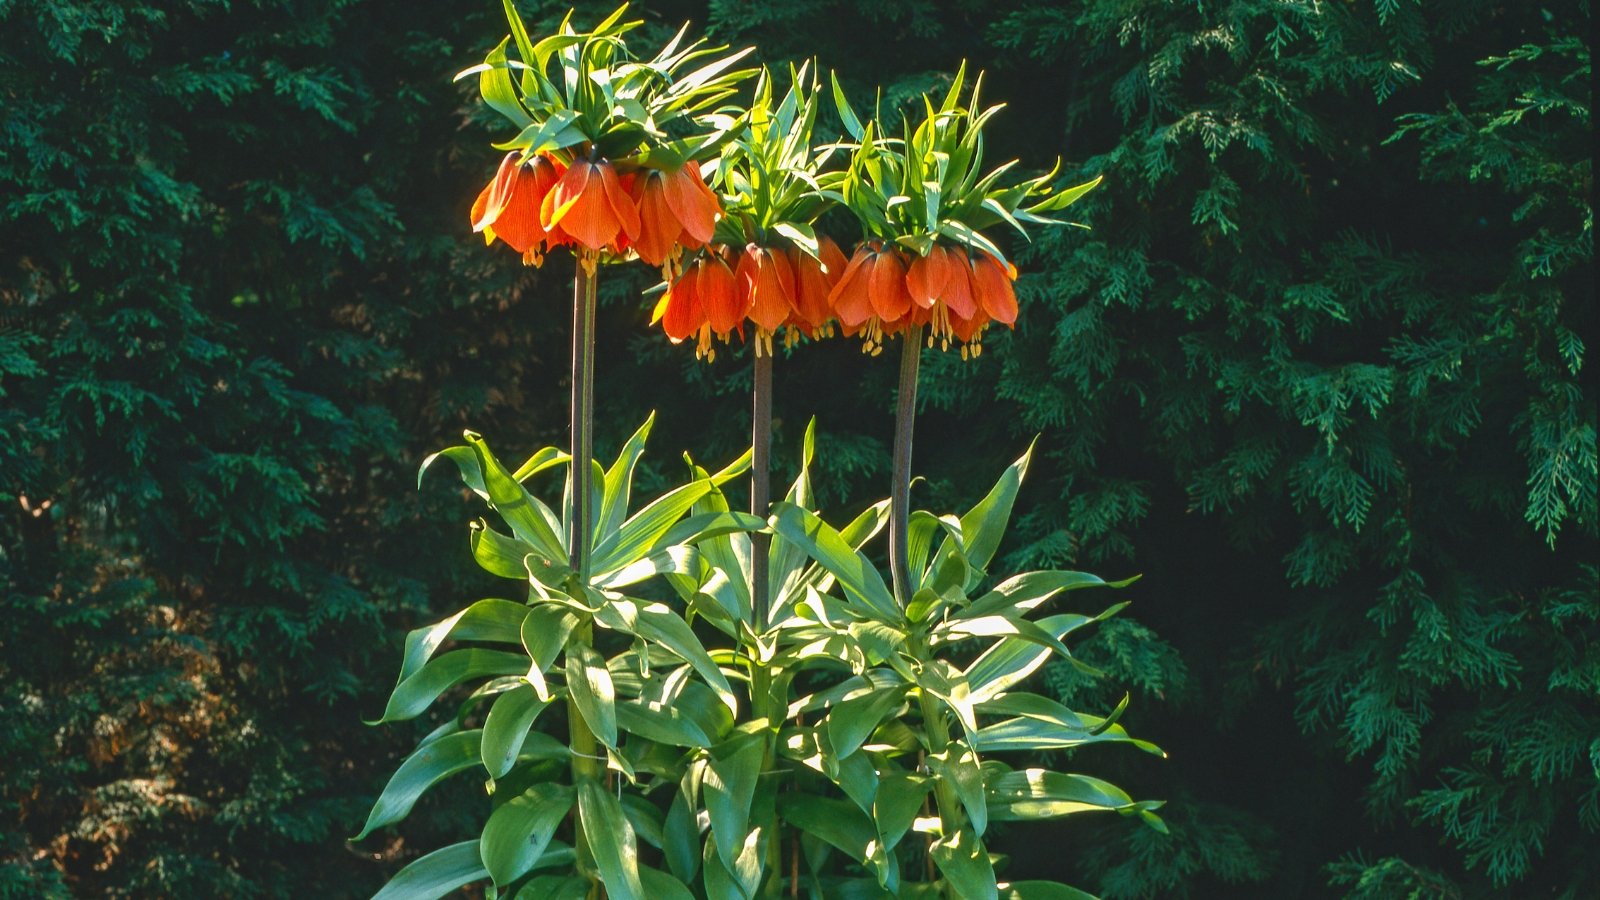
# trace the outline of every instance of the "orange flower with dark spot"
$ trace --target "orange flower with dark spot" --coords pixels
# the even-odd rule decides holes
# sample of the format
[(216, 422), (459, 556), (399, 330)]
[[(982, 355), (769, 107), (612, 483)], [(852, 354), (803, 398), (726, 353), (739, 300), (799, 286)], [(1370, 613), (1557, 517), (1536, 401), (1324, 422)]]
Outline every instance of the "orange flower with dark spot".
[(628, 242), (635, 241), (640, 231), (640, 218), (631, 198), (623, 187), (610, 163), (606, 161), (576, 160), (543, 198), (540, 208), (540, 223), (548, 231), (560, 230), (588, 253), (580, 254), (584, 265), (592, 272), (600, 251), (621, 249)]
[(561, 178), (564, 172), (558, 163), (541, 154), (523, 164), (519, 152), (511, 152), (504, 157), (495, 177), (476, 198), (470, 214), (473, 230), (484, 234), (487, 244), (498, 238), (522, 255), (525, 263), (539, 266), (547, 249), (569, 242), (565, 235), (551, 232), (542, 225), (540, 213), (541, 202)]
[[(680, 169), (671, 173), (654, 170), (639, 173), (630, 192), (637, 206), (641, 227), (632, 247), (642, 260), (651, 265), (660, 266), (671, 262), (685, 249), (695, 249), (710, 241), (716, 222), (721, 217), (721, 204), (715, 194), (703, 183), (697, 164), (687, 163)], [(671, 271), (663, 273), (670, 278)]]

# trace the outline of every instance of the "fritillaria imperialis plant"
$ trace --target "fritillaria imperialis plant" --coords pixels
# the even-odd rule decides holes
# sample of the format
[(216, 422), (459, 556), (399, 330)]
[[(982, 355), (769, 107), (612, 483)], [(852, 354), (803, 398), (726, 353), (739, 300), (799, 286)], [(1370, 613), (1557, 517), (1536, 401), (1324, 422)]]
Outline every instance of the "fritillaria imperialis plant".
[[(734, 105), (742, 57), (677, 36), (649, 59), (631, 52), (622, 8), (585, 33), (570, 22), (535, 42), (507, 0), (510, 34), (474, 68), (484, 99), (516, 127), (495, 175), (470, 208), (470, 228), (538, 266), (554, 248), (572, 249), (575, 261), (571, 445), (541, 448), (513, 470), (476, 433), (423, 463), (446, 460), (496, 515), (471, 523), (469, 551), (480, 567), (517, 587), (407, 635), (399, 680), (378, 723), (417, 719), (448, 696), (452, 707), (394, 772), (356, 839), (403, 819), (427, 790), (454, 774), (482, 770), (489, 811), (478, 836), (419, 857), (393, 877), (379, 898), (434, 898), (483, 880), (494, 897), (750, 900), (759, 897), (1085, 897), (1062, 884), (1005, 881), (983, 841), (990, 822), (1113, 810), (1161, 827), (1155, 808), (1096, 778), (1034, 768), (1015, 755), (1115, 740), (1159, 754), (1107, 716), (1081, 714), (1023, 689), (1027, 677), (1053, 655), (1071, 660), (1065, 637), (1111, 614), (1043, 613), (1053, 598), (1083, 587), (1119, 587), (1083, 573), (1054, 571), (999, 577), (989, 572), (1029, 458), (1025, 455), (963, 516), (908, 509), (916, 368), (923, 341), (975, 355), (985, 326), (1016, 322), (1015, 270), (983, 229), (1004, 223), (1023, 233), (1094, 186), (1055, 190), (1050, 175), (1001, 186), (1008, 165), (982, 172), (982, 124), (996, 111), (962, 99), (964, 72), (916, 126), (887, 137), (877, 119), (862, 121), (832, 84), (848, 140), (817, 141), (818, 78), (803, 66), (780, 98), (763, 70), (748, 105)], [(632, 479), (653, 423), (648, 420), (604, 467), (592, 455), (594, 286), (600, 264), (635, 260), (662, 270), (656, 318), (670, 337), (709, 357), (715, 342), (746, 337), (755, 367), (751, 452), (713, 472), (686, 458), (685, 483), (642, 505), (633, 498)], [(813, 427), (807, 429), (798, 477), (781, 502), (769, 502), (773, 352), (840, 331), (876, 351), (893, 335), (904, 337), (892, 496), (836, 529), (812, 508)], [(853, 212), (863, 235), (849, 256), (815, 224), (834, 205)], [(732, 510), (723, 487), (749, 471), (750, 512)], [(890, 578), (882, 576), (867, 548), (887, 528)]]

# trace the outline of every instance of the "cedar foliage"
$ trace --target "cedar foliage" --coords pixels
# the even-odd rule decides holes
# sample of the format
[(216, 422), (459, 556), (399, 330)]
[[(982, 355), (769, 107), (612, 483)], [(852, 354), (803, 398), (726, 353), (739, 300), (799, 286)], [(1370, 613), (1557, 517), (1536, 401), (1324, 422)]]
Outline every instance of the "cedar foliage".
[[(1600, 827), (1600, 590), (1596, 570), (1596, 394), (1583, 366), (1595, 338), (1589, 3), (1289, 2), (718, 0), (647, 5), (662, 27), (692, 16), (722, 40), (757, 43), (770, 61), (818, 55), (866, 103), (881, 82), (885, 109), (935, 84), (963, 58), (991, 71), (991, 96), (1010, 99), (990, 151), (1039, 164), (1062, 152), (1070, 175), (1108, 178), (1075, 212), (1095, 230), (1049, 235), (1020, 256), (1024, 317), (974, 364), (929, 355), (917, 456), (933, 505), (955, 505), (1036, 433), (1043, 434), (1008, 565), (1084, 563), (1112, 575), (1144, 571), (1130, 619), (1104, 628), (1081, 650), (1108, 678), (1048, 672), (1050, 690), (1107, 709), (1132, 690), (1137, 728), (1174, 754), (1169, 763), (1093, 760), (1138, 794), (1169, 797), (1170, 840), (1112, 823), (1062, 832), (1014, 826), (1014, 868), (1097, 887), (1104, 896), (1590, 896), (1600, 882), (1592, 849)], [(508, 448), (560, 440), (567, 273), (522, 271), (465, 235), (464, 208), (494, 162), (470, 87), (446, 81), (499, 26), (493, 4), (394, 6), (350, 0), (96, 4), (7, 0), (0, 4), (0, 569), (6, 592), (0, 656), (0, 896), (357, 896), (482, 812), (438, 803), (370, 861), (343, 847), (406, 741), (369, 730), (402, 632), (476, 590), (459, 535), (469, 504), (436, 482), (414, 491), (414, 463), (470, 425)], [(627, 424), (660, 407), (656, 448), (708, 458), (742, 440), (747, 372), (735, 353), (705, 367), (645, 330), (636, 284), (606, 284), (600, 394), (606, 419)], [(832, 341), (779, 360), (777, 408), (789, 444), (818, 413), (825, 503), (844, 510), (881, 492), (894, 368)], [(566, 4), (519, 3), (547, 26)], [(1028, 853), (1065, 839), (1082, 853)]]

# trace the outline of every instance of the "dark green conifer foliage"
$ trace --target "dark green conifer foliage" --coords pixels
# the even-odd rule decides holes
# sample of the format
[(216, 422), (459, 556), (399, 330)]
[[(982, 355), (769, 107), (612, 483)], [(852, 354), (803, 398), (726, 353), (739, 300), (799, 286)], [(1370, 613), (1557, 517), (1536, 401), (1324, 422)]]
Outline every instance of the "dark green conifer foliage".
[[(1588, 2), (1014, 0), (644, 3), (653, 26), (696, 17), (722, 40), (759, 43), (767, 60), (819, 56), (865, 104), (879, 82), (886, 108), (939, 82), (963, 57), (990, 71), (990, 96), (1008, 99), (989, 152), (1108, 180), (1073, 213), (1093, 226), (1018, 248), (1026, 308), (1015, 334), (993, 334), (978, 363), (927, 356), (917, 455), (930, 505), (955, 505), (1042, 431), (1007, 565), (1081, 564), (1111, 576), (1144, 572), (1132, 610), (1081, 650), (1107, 680), (1047, 672), (1049, 689), (1107, 709), (1132, 690), (1131, 723), (1174, 755), (1171, 761), (1090, 760), (1140, 795), (1169, 797), (1170, 840), (1112, 824), (1063, 832), (1018, 826), (1008, 836), (1013, 872), (1063, 877), (1109, 896), (1590, 897), (1600, 884), (1600, 601), (1596, 601), (1596, 399), (1585, 349), (1594, 343), (1591, 21)], [(446, 82), (500, 27), (495, 3), (0, 1), (0, 659), (0, 896), (365, 896), (419, 848), (456, 841), (482, 810), (438, 797), (400, 833), (344, 847), (406, 742), (359, 725), (380, 706), (402, 632), (474, 592), (460, 527), (472, 505), (437, 481), (414, 491), (415, 463), (471, 425), (510, 449), (561, 440), (567, 263), (527, 272), (465, 234), (465, 208), (494, 165), (471, 88)], [(747, 365), (731, 352), (705, 367), (646, 331), (636, 285), (615, 277), (604, 286), (601, 448), (657, 407), (656, 459), (711, 457), (743, 440)], [(778, 360), (779, 435), (793, 447), (809, 415), (820, 415), (819, 485), (830, 518), (882, 492), (894, 371), (835, 340)], [(550, 26), (568, 4), (518, 2), (530, 20)]]

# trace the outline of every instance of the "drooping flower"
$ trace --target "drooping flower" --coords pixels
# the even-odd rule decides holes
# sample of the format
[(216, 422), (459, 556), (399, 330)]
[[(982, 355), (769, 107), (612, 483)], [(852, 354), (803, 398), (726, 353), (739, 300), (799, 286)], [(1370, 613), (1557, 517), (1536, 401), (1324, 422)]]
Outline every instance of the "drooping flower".
[(749, 319), (755, 326), (756, 353), (770, 355), (772, 351), (772, 337), (795, 312), (795, 273), (785, 249), (764, 247), (752, 242), (747, 245), (741, 254), (736, 272), (736, 291), (746, 300)]
[(865, 352), (873, 354), (880, 353), (885, 335), (896, 333), (904, 325), (913, 308), (912, 298), (906, 284), (906, 265), (898, 248), (877, 241), (860, 244), (829, 296), (829, 302), (846, 335), (863, 335)]
[(639, 214), (640, 228), (632, 247), (641, 259), (652, 266), (665, 266), (664, 277), (671, 278), (672, 265), (685, 249), (697, 249), (710, 241), (717, 221), (722, 213), (720, 201), (702, 180), (698, 166), (687, 162), (682, 168), (672, 172), (649, 170), (636, 175), (631, 193)]
[(842, 276), (848, 262), (843, 252), (834, 241), (822, 236), (819, 240), (819, 257), (814, 257), (796, 248), (789, 251), (790, 261), (795, 273), (794, 309), (786, 323), (792, 330), (786, 334), (803, 334), (809, 338), (827, 337), (832, 333), (831, 323), (834, 317), (828, 298), (834, 286)]
[(951, 248), (944, 254), (951, 273), (943, 290), (935, 299), (931, 319), (934, 328), (928, 341), (931, 347), (936, 338), (945, 349), (952, 339), (960, 343), (963, 359), (978, 356), (982, 351), (982, 334), (993, 321), (1013, 328), (1019, 312), (1013, 282), (1017, 274), (1015, 268), (985, 251), (967, 252)]
[(680, 276), (672, 281), (656, 306), (653, 321), (660, 321), (669, 338), (676, 344), (692, 336), (696, 339), (696, 356), (710, 360), (715, 356), (713, 338), (727, 341), (735, 330), (741, 330), (749, 307), (749, 298), (740, 296), (734, 271), (728, 264), (726, 247), (714, 246), (684, 268)]
[(624, 237), (629, 243), (638, 237), (641, 225), (639, 213), (609, 161), (580, 159), (573, 162), (555, 185), (543, 197), (540, 208), (540, 223), (548, 231), (560, 231), (586, 252), (580, 254), (581, 261), (592, 274), (601, 250), (617, 251), (622, 248)]
[(520, 153), (513, 151), (504, 157), (493, 180), (480, 192), (473, 205), (470, 215), (473, 231), (485, 234), (486, 243), (493, 243), (497, 238), (522, 255), (525, 264), (540, 265), (547, 249), (570, 242), (566, 235), (546, 229), (541, 222), (540, 210), (542, 201), (562, 177), (564, 171), (558, 162), (540, 153), (524, 163)]

